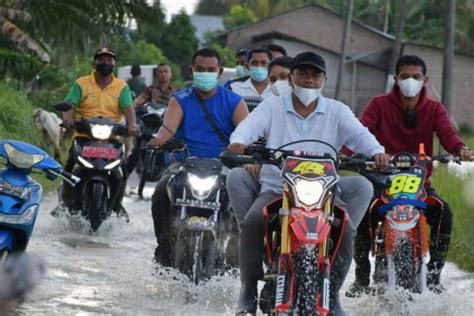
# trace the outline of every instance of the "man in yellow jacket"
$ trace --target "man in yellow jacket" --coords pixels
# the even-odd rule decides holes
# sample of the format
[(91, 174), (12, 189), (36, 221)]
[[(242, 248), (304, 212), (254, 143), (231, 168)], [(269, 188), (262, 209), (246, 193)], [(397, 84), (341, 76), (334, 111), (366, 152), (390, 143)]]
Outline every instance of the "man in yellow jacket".
[[(130, 135), (135, 135), (137, 131), (135, 115), (132, 105), (132, 99), (129, 87), (125, 81), (117, 78), (113, 74), (116, 63), (116, 53), (107, 47), (104, 47), (95, 52), (92, 65), (95, 70), (89, 75), (78, 78), (71, 88), (65, 100), (73, 104), (75, 108), (63, 113), (63, 124), (67, 127), (72, 127), (74, 120), (87, 119), (99, 116), (111, 117), (115, 122), (120, 122), (124, 114)], [(65, 167), (66, 171), (71, 172), (75, 163), (72, 146)], [(85, 136), (77, 133), (73, 137), (83, 137)], [(65, 190), (66, 192), (69, 186), (65, 184)], [(122, 192), (126, 188), (124, 183)], [(63, 197), (68, 195), (65, 191)], [(122, 194), (119, 200), (120, 206)], [(68, 201), (65, 198), (66, 206)]]

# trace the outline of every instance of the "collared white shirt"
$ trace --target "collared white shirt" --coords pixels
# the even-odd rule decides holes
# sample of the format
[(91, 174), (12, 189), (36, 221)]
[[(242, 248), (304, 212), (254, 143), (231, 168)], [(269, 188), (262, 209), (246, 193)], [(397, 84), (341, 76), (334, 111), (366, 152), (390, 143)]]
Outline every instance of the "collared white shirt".
[[(348, 106), (338, 101), (319, 96), (315, 110), (308, 117), (304, 118), (295, 111), (293, 105), (292, 94), (269, 98), (265, 100), (239, 124), (230, 137), (230, 143), (252, 144), (260, 137), (267, 138), (267, 148), (277, 148), (285, 144), (295, 141), (309, 139), (321, 140), (330, 144), (337, 149), (344, 145), (355, 152), (364, 154), (371, 157), (375, 154), (384, 152), (384, 147), (380, 145), (374, 136), (358, 120)], [(272, 191), (278, 193), (282, 193), (282, 181), (279, 170), (276, 166), (264, 165), (260, 174), (261, 192)], [(322, 144), (307, 142), (284, 147), (285, 149), (306, 151), (318, 153), (334, 153), (331, 149)]]
[(270, 83), (269, 81), (267, 85), (264, 90), (261, 94), (258, 93), (250, 77), (245, 81), (241, 82), (237, 81), (232, 83), (230, 87), (233, 92), (241, 96), (248, 105), (249, 109), (253, 109), (260, 103), (264, 100), (275, 95), (273, 94)]

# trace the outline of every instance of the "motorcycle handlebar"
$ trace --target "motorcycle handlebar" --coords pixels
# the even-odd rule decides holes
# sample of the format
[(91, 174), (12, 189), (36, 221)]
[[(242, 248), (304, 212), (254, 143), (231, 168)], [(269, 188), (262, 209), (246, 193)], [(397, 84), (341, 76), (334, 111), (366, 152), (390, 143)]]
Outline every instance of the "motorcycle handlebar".
[(46, 172), (55, 176), (63, 179), (67, 182), (73, 187), (78, 184), (81, 180), (80, 178), (66, 171), (62, 170), (58, 172), (54, 170), (50, 169), (51, 170), (47, 170)]
[[(246, 148), (246, 149), (243, 155), (239, 155), (227, 150), (223, 151), (220, 156), (220, 160), (224, 163), (223, 164), (230, 168), (246, 164), (267, 164), (280, 166), (288, 156), (293, 156), (302, 157), (310, 159), (335, 159), (329, 154), (316, 155), (312, 153), (298, 151), (282, 150), (280, 149), (276, 150), (256, 146)], [(366, 167), (375, 165), (375, 162), (364, 159), (357, 158), (355, 159), (348, 157), (335, 162), (339, 162), (339, 169), (362, 167), (366, 168)], [(279, 155), (275, 153), (281, 153)]]

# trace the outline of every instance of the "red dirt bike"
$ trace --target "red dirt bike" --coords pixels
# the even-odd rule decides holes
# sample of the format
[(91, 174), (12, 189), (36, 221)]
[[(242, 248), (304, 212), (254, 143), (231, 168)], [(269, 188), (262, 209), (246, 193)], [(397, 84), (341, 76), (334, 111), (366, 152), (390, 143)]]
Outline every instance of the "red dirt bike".
[[(334, 199), (336, 195), (336, 185), (339, 179), (338, 170), (352, 166), (362, 167), (367, 164), (365, 160), (349, 158), (341, 163), (336, 149), (327, 143), (315, 140), (305, 140), (287, 144), (277, 149), (254, 147), (249, 148), (244, 155), (236, 155), (226, 151), (221, 155), (221, 159), (228, 167), (240, 164), (268, 164), (280, 167), (284, 185), (284, 192), (281, 198), (274, 201), (264, 208), (265, 230), (265, 262), (267, 269), (265, 276), (266, 284), (260, 296), (260, 307), (263, 312), (274, 315), (330, 315), (330, 280), (331, 268), (338, 251), (342, 238), (340, 238), (348, 220), (348, 216), (345, 210), (334, 205)], [(319, 154), (281, 149), (287, 146), (305, 142), (312, 142), (330, 147), (334, 154)]]
[(380, 172), (363, 170), (359, 171), (376, 185), (386, 183), (386, 188), (379, 197), (371, 205), (369, 210), (371, 221), (370, 229), (372, 241), (372, 254), (375, 258), (374, 282), (387, 282), (388, 290), (394, 290), (398, 287), (414, 293), (421, 293), (427, 290), (427, 264), (429, 260), (429, 236), (427, 224), (426, 213), (435, 207), (441, 208), (443, 203), (438, 199), (432, 196), (428, 196), (424, 186), (426, 175), (426, 166), (434, 161), (445, 163), (452, 161), (459, 162), (459, 158), (447, 155), (442, 155), (431, 158), (425, 155), (424, 145), (420, 144), (419, 154), (415, 155), (404, 152), (396, 154), (392, 159), (393, 170), (390, 175), (383, 177), (375, 176)]

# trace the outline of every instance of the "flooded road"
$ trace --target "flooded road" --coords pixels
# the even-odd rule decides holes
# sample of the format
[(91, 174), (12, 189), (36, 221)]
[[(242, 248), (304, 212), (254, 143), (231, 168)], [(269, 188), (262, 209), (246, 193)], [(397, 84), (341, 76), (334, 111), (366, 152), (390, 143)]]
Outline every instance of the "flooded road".
[[(192, 284), (183, 276), (173, 270), (167, 271), (153, 262), (155, 243), (150, 209), (153, 186), (149, 185), (144, 193), (146, 200), (139, 200), (135, 193), (125, 197), (124, 204), (130, 215), (130, 223), (126, 223), (124, 219), (111, 218), (103, 224), (96, 235), (90, 235), (87, 223), (80, 218), (67, 216), (54, 218), (49, 214), (58, 201), (54, 194), (45, 197), (28, 250), (39, 254), (45, 259), (47, 266), (46, 276), (21, 306), (12, 315), (99, 315), (103, 314), (138, 315), (233, 315), (235, 311), (239, 287), (238, 277), (230, 275), (215, 277), (205, 284), (197, 286)], [(410, 305), (406, 314), (415, 315), (474, 315), (474, 274), (461, 271), (453, 264), (449, 263), (443, 273), (443, 283), (449, 290), (440, 295), (428, 293), (415, 297), (415, 302)], [(397, 315), (397, 310), (391, 308), (387, 301), (371, 296), (364, 296), (358, 299), (348, 299), (341, 294), (344, 307), (348, 315)], [(354, 275), (352, 271), (344, 285), (343, 292), (351, 284)], [(135, 187), (129, 187), (129, 191), (136, 191)], [(137, 183), (132, 176), (132, 183)]]

